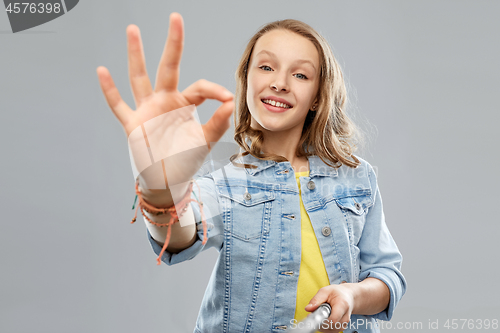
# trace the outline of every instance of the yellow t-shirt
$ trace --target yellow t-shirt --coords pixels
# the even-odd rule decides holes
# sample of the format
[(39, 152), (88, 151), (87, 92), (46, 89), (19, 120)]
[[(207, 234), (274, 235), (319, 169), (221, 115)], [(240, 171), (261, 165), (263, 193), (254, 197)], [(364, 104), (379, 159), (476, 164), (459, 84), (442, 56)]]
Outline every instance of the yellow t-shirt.
[(330, 283), (319, 246), (314, 230), (302, 200), (300, 186), (299, 177), (309, 177), (309, 171), (296, 172), (295, 175), (299, 188), (300, 207), (301, 217), (301, 261), (298, 281), (296, 305), (294, 320), (300, 321), (307, 317), (310, 312), (306, 311), (305, 307), (321, 288), (330, 285)]

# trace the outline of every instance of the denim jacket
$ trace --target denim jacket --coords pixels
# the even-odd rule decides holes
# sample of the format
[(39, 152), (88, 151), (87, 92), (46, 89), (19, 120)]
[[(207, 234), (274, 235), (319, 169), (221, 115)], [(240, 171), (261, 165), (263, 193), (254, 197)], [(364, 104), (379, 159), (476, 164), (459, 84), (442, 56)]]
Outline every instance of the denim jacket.
[[(191, 203), (197, 224), (197, 240), (193, 245), (176, 254), (165, 252), (161, 259), (168, 265), (173, 265), (193, 258), (202, 251), (214, 246), (219, 254), (201, 304), (194, 333), (263, 332), (283, 332), (294, 323), (294, 318), (301, 253), (301, 232), (299, 191), (291, 162), (278, 162), (258, 159), (249, 154), (236, 161), (257, 165), (256, 169), (236, 167), (231, 162), (219, 169), (205, 174), (195, 180), (201, 188), (201, 198), (208, 228), (206, 245), (202, 245), (203, 233), (199, 208), (196, 202)], [(375, 315), (352, 315), (349, 328), (343, 333), (380, 332), (375, 320), (390, 320), (396, 306), (406, 290), (406, 282), (401, 270), (402, 256), (386, 225), (381, 198), (374, 169), (369, 163), (357, 156), (362, 164), (354, 169), (344, 165), (339, 168), (331, 168), (316, 155), (308, 157), (310, 169), (309, 177), (299, 177), (303, 203), (311, 221), (331, 284), (359, 282), (368, 277), (374, 277), (384, 282), (390, 290), (390, 303), (386, 309)], [(161, 248), (147, 232), (154, 251), (159, 255)], [(194, 185), (192, 197), (197, 200), (198, 188)]]

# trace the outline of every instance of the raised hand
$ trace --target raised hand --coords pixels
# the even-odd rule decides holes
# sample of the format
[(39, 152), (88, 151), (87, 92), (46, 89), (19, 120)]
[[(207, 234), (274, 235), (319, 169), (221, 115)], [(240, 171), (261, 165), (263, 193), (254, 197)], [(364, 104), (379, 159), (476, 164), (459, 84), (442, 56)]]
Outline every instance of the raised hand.
[[(129, 76), (136, 107), (135, 112), (124, 102), (119, 93), (108, 70), (104, 66), (97, 67), (97, 73), (103, 93), (109, 106), (124, 128), (127, 137), (137, 128), (149, 120), (189, 105), (199, 105), (207, 99), (215, 99), (223, 103), (215, 112), (208, 122), (201, 126), (206, 144), (210, 150), (210, 143), (218, 141), (230, 125), (230, 117), (234, 109), (233, 94), (222, 86), (205, 80), (200, 80), (194, 83), (181, 92), (177, 89), (184, 40), (183, 31), (183, 21), (181, 15), (173, 12), (170, 16), (169, 31), (165, 47), (158, 67), (154, 91), (151, 85), (146, 69), (144, 54), (139, 28), (134, 25), (129, 25), (127, 29)], [(170, 174), (179, 182), (183, 181), (194, 175), (201, 165), (208, 151), (202, 157), (198, 152), (196, 157), (183, 154), (179, 154), (178, 144), (195, 140), (199, 141), (200, 133), (196, 133), (196, 123), (185, 121), (190, 119), (190, 115), (173, 113), (167, 124), (161, 124), (167, 127), (163, 134), (162, 145), (167, 142), (167, 150), (171, 148), (179, 157), (170, 161), (169, 170), (178, 169)]]

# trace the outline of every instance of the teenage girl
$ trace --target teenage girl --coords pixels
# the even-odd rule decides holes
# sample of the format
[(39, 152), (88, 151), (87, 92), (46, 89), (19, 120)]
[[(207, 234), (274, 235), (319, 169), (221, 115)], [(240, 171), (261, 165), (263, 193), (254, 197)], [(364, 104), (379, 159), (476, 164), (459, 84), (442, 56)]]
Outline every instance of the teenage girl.
[[(296, 20), (277, 21), (264, 26), (250, 40), (238, 66), (236, 97), (224, 87), (205, 80), (199, 80), (181, 92), (177, 90), (183, 43), (183, 21), (179, 13), (172, 13), (166, 45), (159, 64), (154, 90), (148, 78), (139, 30), (134, 24), (127, 27), (130, 81), (137, 109), (133, 110), (122, 100), (107, 69), (99, 66), (97, 72), (101, 87), (109, 106), (123, 126), (129, 140), (134, 130), (142, 128), (146, 139), (145, 123), (165, 114), (177, 117), (176, 112), (189, 105), (199, 105), (209, 98), (222, 102), (209, 121), (201, 127), (207, 149), (191, 154), (177, 154), (176, 159), (162, 160), (166, 188), (160, 189), (149, 185), (145, 171), (137, 177), (139, 193), (148, 207), (167, 208), (186, 196), (193, 200), (169, 229), (156, 224), (167, 224), (174, 213), (157, 215), (143, 211), (150, 241), (156, 252), (168, 266), (191, 259), (206, 248), (216, 247), (219, 256), (204, 296), (194, 332), (282, 332), (293, 326), (324, 302), (331, 304), (332, 313), (319, 332), (379, 332), (375, 319), (389, 320), (406, 289), (406, 282), (400, 270), (402, 257), (385, 223), (380, 194), (372, 165), (354, 154), (356, 128), (345, 113), (346, 91), (341, 70), (326, 40), (307, 24)], [(194, 186), (186, 181), (195, 176), (212, 147), (229, 127), (232, 112), (236, 109), (234, 138), (240, 149), (226, 166), (197, 178)], [(171, 119), (162, 124), (165, 133), (176, 133), (163, 139), (161, 145), (178, 152), (179, 143), (192, 141), (200, 127), (194, 121), (176, 122)]]

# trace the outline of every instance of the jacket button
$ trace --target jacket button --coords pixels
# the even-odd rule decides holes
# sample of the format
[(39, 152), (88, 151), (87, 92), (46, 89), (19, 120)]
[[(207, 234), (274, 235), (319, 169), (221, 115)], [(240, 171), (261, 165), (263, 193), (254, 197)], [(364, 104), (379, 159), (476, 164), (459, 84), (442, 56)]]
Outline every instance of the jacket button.
[(315, 188), (315, 184), (312, 180), (307, 183), (307, 187), (309, 190), (313, 190)]
[(359, 210), (361, 209), (361, 205), (357, 202), (355, 204), (356, 209)]
[(329, 236), (331, 233), (331, 229), (328, 227), (323, 227), (322, 230), (322, 234), (325, 236)]
[(246, 192), (245, 191), (244, 198), (246, 200), (250, 200), (251, 198), (251, 197), (250, 193)]

